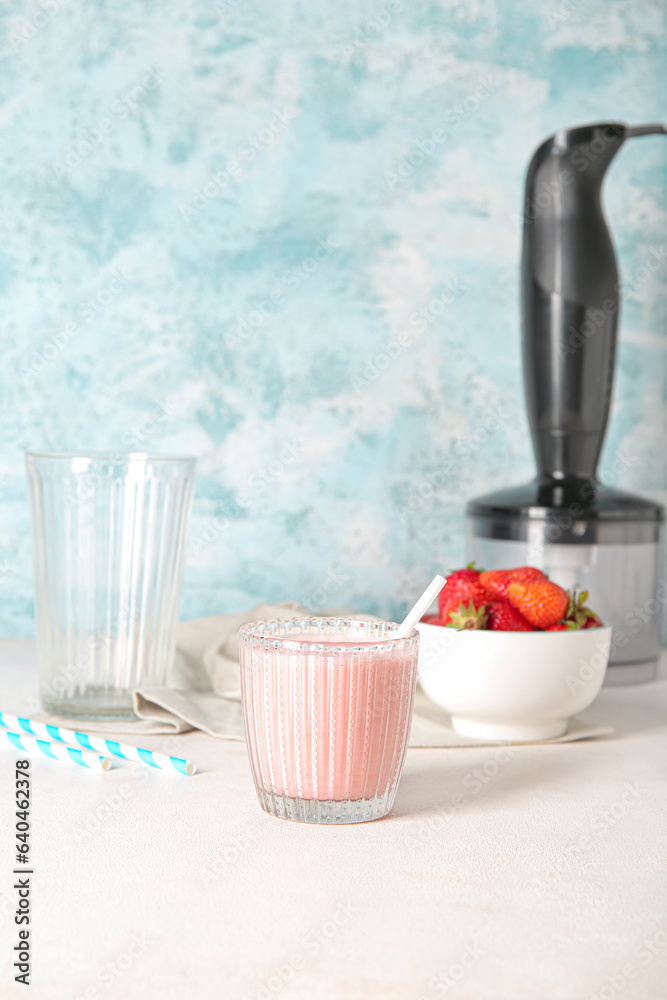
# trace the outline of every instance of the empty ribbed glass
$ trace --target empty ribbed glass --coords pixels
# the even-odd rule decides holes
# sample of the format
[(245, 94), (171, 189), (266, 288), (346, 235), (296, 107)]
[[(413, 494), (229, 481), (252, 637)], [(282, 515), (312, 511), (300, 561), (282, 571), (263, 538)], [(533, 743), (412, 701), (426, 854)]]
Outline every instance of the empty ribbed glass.
[(398, 626), (390, 623), (327, 618), (313, 618), (298, 620), (253, 622), (239, 630), (242, 696), (247, 745), (256, 789), (262, 808), (274, 816), (304, 822), (328, 824), (362, 822), (383, 817), (393, 805), (407, 747), (413, 705), (419, 637), (415, 631), (408, 639), (391, 638)]
[(175, 634), (180, 604), (186, 536), (194, 488), (195, 459), (188, 458), (150, 457), (144, 454), (114, 455), (39, 452), (27, 454), (26, 461), (31, 518), (36, 629), (42, 704), (47, 711), (75, 718), (121, 719), (133, 717), (132, 691), (138, 687), (165, 687), (174, 654)]

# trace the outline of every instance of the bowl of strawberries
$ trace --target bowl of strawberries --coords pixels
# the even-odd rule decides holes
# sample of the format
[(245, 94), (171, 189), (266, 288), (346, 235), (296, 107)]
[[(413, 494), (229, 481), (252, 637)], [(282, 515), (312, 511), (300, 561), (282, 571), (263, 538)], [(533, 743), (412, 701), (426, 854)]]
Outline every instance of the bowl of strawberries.
[(587, 592), (565, 591), (536, 567), (526, 566), (503, 570), (477, 570), (473, 564), (449, 574), (438, 600), (438, 614), (426, 615), (417, 627), (420, 633), (419, 681), (426, 694), (450, 714), (453, 729), (463, 735), (487, 739), (528, 742), (562, 736), (567, 730), (569, 718), (590, 705), (600, 691), (606, 670), (611, 642), (611, 629), (587, 604)]

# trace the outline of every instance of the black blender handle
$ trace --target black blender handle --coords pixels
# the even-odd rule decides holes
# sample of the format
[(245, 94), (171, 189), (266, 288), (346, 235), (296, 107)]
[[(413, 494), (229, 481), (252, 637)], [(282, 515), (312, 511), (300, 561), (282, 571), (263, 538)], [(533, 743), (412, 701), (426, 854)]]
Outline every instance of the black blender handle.
[(654, 134), (667, 134), (667, 128), (661, 124), (651, 124), (647, 125), (630, 127), (625, 126), (625, 138), (635, 137)]
[(524, 203), (522, 273), (522, 332), (524, 381), (529, 421), (540, 479), (594, 479), (608, 419), (614, 369), (619, 301), (618, 271), (615, 254), (601, 204), (601, 185), (610, 162), (628, 137), (667, 133), (664, 125), (627, 126), (619, 123), (599, 123), (556, 132), (537, 149), (528, 168)]

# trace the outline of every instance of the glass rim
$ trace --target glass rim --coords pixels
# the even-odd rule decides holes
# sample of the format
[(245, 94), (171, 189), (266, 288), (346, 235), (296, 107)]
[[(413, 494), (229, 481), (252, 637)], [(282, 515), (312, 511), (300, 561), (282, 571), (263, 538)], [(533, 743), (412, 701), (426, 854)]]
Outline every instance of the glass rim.
[[(351, 625), (381, 625), (390, 626), (393, 631), (399, 628), (400, 624), (382, 619), (365, 619), (338, 617), (309, 616), (286, 619), (267, 619), (244, 623), (238, 630), (240, 636), (252, 640), (278, 642), (282, 645), (288, 645), (302, 649), (315, 650), (321, 649), (346, 651), (357, 650), (367, 650), (390, 646), (396, 646), (400, 643), (411, 642), (419, 638), (419, 632), (415, 627), (407, 637), (388, 636), (384, 638), (374, 637), (364, 641), (362, 637), (352, 636), (340, 636), (344, 639), (362, 639), (357, 645), (348, 641), (339, 645), (329, 641), (324, 642), (302, 641), (289, 635), (272, 634), (269, 630), (269, 626), (282, 625), (298, 625), (310, 622), (335, 623), (345, 623)], [(335, 640), (338, 636), (322, 633), (324, 638)]]
[(197, 463), (198, 459), (194, 456), (167, 454), (153, 454), (146, 452), (97, 451), (93, 450), (82, 452), (71, 450), (54, 451), (31, 449), (24, 452), (26, 458), (53, 460), (66, 460), (71, 461), (76, 459), (87, 460), (99, 460), (119, 464), (131, 461), (147, 463), (152, 462), (164, 462), (175, 463), (180, 462)]

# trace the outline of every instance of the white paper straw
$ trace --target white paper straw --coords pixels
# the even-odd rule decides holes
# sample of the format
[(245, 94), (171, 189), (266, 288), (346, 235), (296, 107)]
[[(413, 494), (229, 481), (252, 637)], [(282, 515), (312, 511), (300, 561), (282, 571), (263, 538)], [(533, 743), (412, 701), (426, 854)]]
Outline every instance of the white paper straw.
[(392, 638), (407, 638), (411, 633), (418, 622), (439, 593), (447, 580), (441, 575), (436, 575), (424, 592), (408, 613)]

